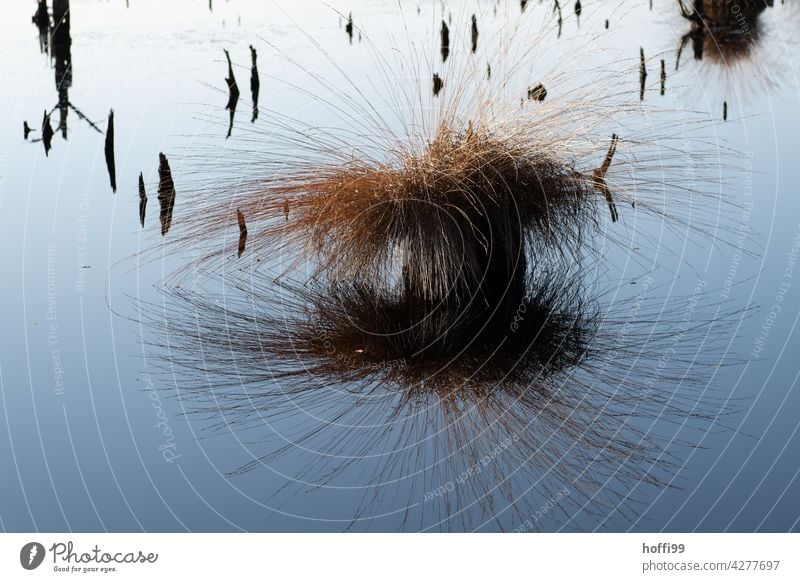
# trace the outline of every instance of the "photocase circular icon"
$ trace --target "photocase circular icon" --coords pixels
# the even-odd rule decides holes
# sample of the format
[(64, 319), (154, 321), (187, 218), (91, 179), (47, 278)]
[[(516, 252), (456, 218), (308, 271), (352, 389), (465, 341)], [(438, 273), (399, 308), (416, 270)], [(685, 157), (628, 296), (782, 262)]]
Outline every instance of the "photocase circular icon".
[(33, 570), (40, 566), (45, 557), (45, 549), (43, 545), (37, 542), (29, 542), (23, 546), (20, 552), (20, 562), (23, 568), (27, 570)]

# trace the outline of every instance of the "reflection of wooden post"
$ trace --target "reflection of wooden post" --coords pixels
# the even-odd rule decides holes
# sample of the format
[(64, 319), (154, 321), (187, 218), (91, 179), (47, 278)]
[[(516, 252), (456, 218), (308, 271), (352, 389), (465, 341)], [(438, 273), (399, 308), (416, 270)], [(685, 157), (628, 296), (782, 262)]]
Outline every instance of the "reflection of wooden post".
[(49, 16), (48, 11), (47, 4), (46, 0), (38, 0), (37, 10), (33, 17), (33, 22), (39, 26), (46, 26), (49, 30)]
[(55, 42), (59, 42), (64, 41), (71, 42), (69, 37), (70, 31), (70, 27), (69, 0), (53, 0), (53, 38)]
[(67, 117), (69, 105), (68, 91), (72, 83), (70, 22), (69, 0), (53, 0), (53, 28), (51, 40), (52, 53), (55, 64), (55, 82), (59, 97), (58, 106), (60, 115), (59, 120), (59, 127), (65, 140), (67, 135)]
[(32, 19), (33, 23), (37, 26), (39, 33), (40, 50), (44, 53), (49, 52), (50, 19), (46, 0), (38, 0), (37, 10)]

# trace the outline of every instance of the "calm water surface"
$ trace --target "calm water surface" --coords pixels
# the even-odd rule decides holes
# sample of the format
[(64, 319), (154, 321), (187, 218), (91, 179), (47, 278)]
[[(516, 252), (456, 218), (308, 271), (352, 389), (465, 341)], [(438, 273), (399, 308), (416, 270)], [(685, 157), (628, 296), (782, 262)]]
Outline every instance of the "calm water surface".
[[(340, 531), (349, 526), (372, 469), (368, 462), (351, 473), (352, 487), (317, 488), (297, 482), (313, 456), (299, 454), (233, 478), (225, 475), (263, 452), (264, 440), (281, 433), (281, 425), (260, 430), (207, 432), (207, 423), (184, 418), (182, 401), (170, 395), (169, 375), (159, 374), (145, 353), (131, 298), (159, 301), (153, 286), (181, 262), (172, 257), (139, 263), (132, 256), (159, 241), (155, 189), (159, 151), (170, 154), (178, 193), (175, 223), (192, 208), (181, 196), (182, 181), (223, 177), (225, 159), (241, 160), (253, 146), (251, 128), (269, 131), (265, 115), (251, 125), (248, 96), (249, 44), (259, 49), (262, 109), (290, 113), (314, 124), (341, 125), (311, 103), (304, 110), (282, 81), (306, 80), (280, 51), (323, 75), (332, 69), (322, 50), (357, 78), (376, 62), (366, 39), (349, 41), (339, 11), (350, 14), (377, 45), (423, 46), (437, 37), (443, 7), (437, 2), (406, 3), (402, 18), (394, 3), (363, 0), (342, 3), (229, 1), (71, 0), (71, 86), (59, 96), (56, 71), (31, 20), (37, 2), (4, 1), (0, 21), (0, 48), (3, 52), (0, 130), (0, 229), (3, 282), (0, 288), (0, 464), (0, 528), (7, 530), (79, 531), (268, 530)], [(700, 280), (708, 293), (736, 311), (751, 306), (750, 316), (736, 318), (735, 332), (722, 343), (742, 363), (713, 370), (707, 394), (728, 399), (732, 412), (701, 425), (660, 418), (640, 421), (665, 443), (690, 441), (703, 447), (674, 450), (677, 464), (669, 487), (640, 487), (625, 501), (601, 512), (579, 509), (542, 519), (537, 526), (546, 530), (784, 531), (800, 529), (799, 349), (800, 267), (794, 262), (800, 248), (800, 166), (795, 162), (800, 128), (796, 49), (800, 8), (790, 1), (764, 10), (758, 21), (758, 39), (751, 55), (728, 69), (708, 55), (696, 60), (689, 37), (675, 73), (675, 50), (691, 26), (670, 0), (585, 3), (579, 26), (572, 11), (565, 9), (561, 40), (549, 10), (531, 4), (526, 15), (551, 36), (543, 52), (580, 56), (581, 34), (598, 37), (591, 58), (611, 69), (630, 67), (631, 91), (638, 91), (636, 68), (640, 46), (650, 60), (645, 104), (662, 109), (705, 112), (720, 123), (726, 101), (728, 122), (714, 124), (708, 137), (741, 155), (725, 171), (737, 204), (716, 248), (702, 238), (685, 245), (680, 235), (647, 225), (656, 241), (638, 261), (629, 260), (630, 248), (608, 247), (609, 279), (627, 287), (649, 272), (670, 297), (689, 296)], [(402, 482), (351, 529), (454, 528), (425, 515), (421, 492)], [(470, 13), (477, 12), (482, 34), (519, 17), (518, 2), (476, 3), (450, 5), (456, 50), (462, 50)], [(226, 140), (225, 48), (230, 51), (243, 95), (230, 140)], [(115, 109), (117, 194), (111, 193), (103, 149), (106, 116)], [(141, 171), (150, 189), (147, 223), (139, 229), (136, 181)], [(46, 157), (39, 130), (43, 111), (51, 112), (55, 135)], [(659, 58), (666, 59), (667, 95), (658, 92)], [(518, 523), (503, 513), (485, 529), (512, 528)], [(59, 100), (68, 100), (65, 139), (59, 126)], [(616, 233), (624, 241), (636, 228), (625, 222)], [(410, 498), (416, 520), (400, 521)], [(35, 131), (23, 139), (23, 120)]]

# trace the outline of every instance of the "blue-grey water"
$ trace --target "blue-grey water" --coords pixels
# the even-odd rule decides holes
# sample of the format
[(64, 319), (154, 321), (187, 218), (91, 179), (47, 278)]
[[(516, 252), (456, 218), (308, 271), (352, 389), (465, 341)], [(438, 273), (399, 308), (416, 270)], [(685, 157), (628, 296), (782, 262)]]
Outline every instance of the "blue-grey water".
[[(56, 72), (32, 22), (36, 1), (3, 2), (0, 19), (0, 232), (3, 282), (0, 288), (0, 528), (9, 531), (183, 531), (276, 530), (321, 531), (461, 528), (460, 521), (438, 526), (439, 515), (401, 522), (398, 516), (409, 503), (424, 512), (424, 493), (402, 485), (367, 508), (367, 519), (351, 524), (373, 469), (368, 463), (347, 473), (351, 487), (319, 488), (301, 483), (310, 455), (288, 455), (271, 465), (233, 477), (226, 475), (262, 452), (259, 442), (281, 426), (210, 434), (204, 422), (183, 417), (183, 401), (170, 395), (169, 374), (158, 373), (143, 344), (132, 298), (159, 301), (153, 286), (180, 263), (171, 257), (137, 261), (136, 253), (159, 242), (155, 192), (159, 151), (171, 155), (178, 198), (174, 221), (192, 210), (181, 198), (182, 181), (215, 179), (230, 155), (240, 164), (253, 144), (240, 142), (254, 126), (269, 131), (266, 115), (251, 125), (247, 89), (250, 44), (259, 49), (262, 111), (288, 112), (312, 124), (337, 124), (312, 107), (300, 109), (284, 82), (305, 83), (286, 55), (325, 75), (332, 68), (323, 51), (358, 78), (374, 63), (374, 47), (345, 34), (346, 13), (379, 44), (394, 43), (402, 50), (436, 43), (443, 8), (440, 2), (396, 3), (378, 1), (265, 3), (254, 0), (148, 0), (71, 0), (71, 81), (65, 140), (60, 132)], [(558, 40), (551, 10), (532, 1), (524, 14), (548, 40), (541, 50), (581, 61), (582, 37), (594, 36), (591, 59), (611, 69), (629, 67), (631, 91), (638, 92), (636, 69), (640, 46), (650, 60), (646, 104), (675, 122), (674, 133), (681, 135), (682, 110), (714, 120), (704, 135), (733, 152), (725, 168), (726, 222), (715, 244), (700, 236), (686, 243), (680, 227), (666, 232), (656, 220), (643, 224), (651, 237), (636, 261), (629, 260), (630, 246), (608, 247), (609, 279), (626, 288), (650, 272), (672, 310), (702, 282), (708, 303), (724, 302), (726, 311), (738, 312), (728, 336), (697, 348), (704, 362), (730, 354), (731, 364), (712, 369), (706, 386), (708, 399), (728, 401), (729, 412), (706, 423), (665, 417), (640, 420), (665, 446), (687, 440), (701, 447), (675, 447), (670, 487), (641, 487), (593, 511), (570, 508), (539, 520), (536, 530), (783, 531), (800, 529), (799, 339), (796, 328), (800, 317), (800, 165), (796, 161), (800, 124), (796, 50), (800, 9), (790, 0), (762, 11), (754, 54), (730, 66), (694, 57), (690, 38), (675, 72), (675, 49), (690, 26), (671, 0), (584, 3), (579, 25), (571, 8), (564, 8), (563, 37)], [(472, 11), (485, 29), (520, 18), (519, 2), (454, 3), (446, 7), (460, 52)], [(226, 140), (225, 49), (230, 50), (243, 94), (231, 138)], [(103, 131), (111, 108), (115, 113), (117, 194), (111, 192), (103, 151), (104, 138), (79, 112)], [(139, 227), (136, 183), (140, 171), (150, 187), (147, 225)], [(51, 110), (55, 136), (48, 156), (39, 141), (42, 113)], [(500, 511), (499, 522), (474, 522), (471, 527), (514, 529), (520, 520)], [(658, 94), (659, 58), (667, 61), (667, 95)], [(617, 224), (617, 238), (625, 241), (633, 226)], [(23, 119), (36, 131), (23, 138)]]

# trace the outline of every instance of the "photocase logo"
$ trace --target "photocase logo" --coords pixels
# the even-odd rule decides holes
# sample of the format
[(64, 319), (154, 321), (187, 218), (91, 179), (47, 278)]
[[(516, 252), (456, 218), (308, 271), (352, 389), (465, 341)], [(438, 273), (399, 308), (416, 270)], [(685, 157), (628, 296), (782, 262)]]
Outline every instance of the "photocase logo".
[(20, 552), (20, 562), (23, 568), (27, 570), (33, 570), (40, 566), (45, 557), (45, 549), (43, 545), (37, 542), (30, 542), (23, 546)]

